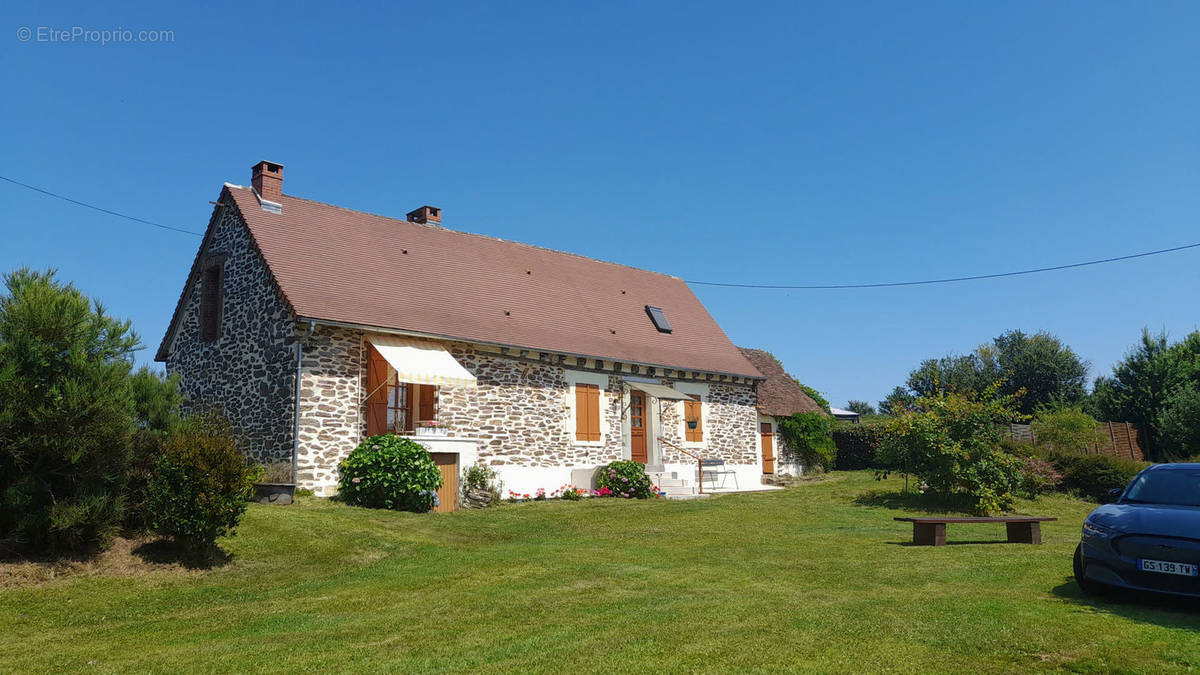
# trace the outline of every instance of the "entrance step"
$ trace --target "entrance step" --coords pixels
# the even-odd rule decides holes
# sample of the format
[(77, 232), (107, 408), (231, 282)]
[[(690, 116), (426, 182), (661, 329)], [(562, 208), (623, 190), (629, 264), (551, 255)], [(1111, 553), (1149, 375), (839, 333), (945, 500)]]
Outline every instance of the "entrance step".
[(658, 486), (659, 490), (665, 493), (665, 497), (669, 499), (691, 499), (707, 497), (707, 494), (700, 493), (696, 486), (684, 478), (679, 478), (677, 472), (647, 472), (653, 483)]

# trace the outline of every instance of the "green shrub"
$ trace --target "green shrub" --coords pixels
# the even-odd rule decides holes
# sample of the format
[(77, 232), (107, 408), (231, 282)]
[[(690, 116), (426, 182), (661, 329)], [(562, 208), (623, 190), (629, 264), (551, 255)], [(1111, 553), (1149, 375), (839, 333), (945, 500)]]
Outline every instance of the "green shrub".
[(1194, 383), (1189, 383), (1175, 390), (1166, 400), (1163, 408), (1155, 418), (1154, 427), (1158, 437), (1160, 454), (1166, 457), (1186, 457), (1200, 452), (1200, 386)]
[(782, 441), (781, 450), (785, 460), (797, 460), (805, 467), (818, 467), (829, 469), (833, 467), (837, 454), (837, 449), (832, 437), (833, 426), (835, 421), (831, 416), (819, 413), (798, 413), (790, 417), (780, 418), (778, 426)]
[(1044, 408), (1038, 411), (1031, 423), (1031, 429), (1037, 444), (1055, 451), (1082, 453), (1089, 448), (1106, 443), (1109, 439), (1098, 422), (1079, 407), (1063, 407), (1055, 409)]
[(1085, 498), (1098, 502), (1106, 501), (1109, 490), (1125, 487), (1135, 475), (1149, 464), (1120, 458), (1108, 455), (1052, 452), (1049, 460), (1062, 475), (1062, 488), (1076, 493)]
[(597, 485), (599, 489), (608, 488), (617, 497), (645, 499), (654, 496), (653, 487), (649, 477), (645, 472), (645, 467), (640, 463), (626, 460), (613, 462), (597, 472)]
[(501, 500), (503, 484), (494, 468), (486, 465), (476, 463), (464, 469), (462, 479), (462, 494), (465, 501), (469, 492), (473, 490), (483, 490), (490, 494), (490, 504), (498, 504)]
[(147, 506), (149, 481), (153, 474), (155, 464), (161, 453), (161, 443), (166, 434), (176, 429), (181, 422), (180, 409), (182, 397), (178, 389), (178, 376), (166, 376), (143, 366), (130, 377), (129, 384), (134, 406), (136, 429), (130, 441), (130, 459), (124, 496), (124, 529), (136, 533), (149, 529), (151, 519)]
[(152, 531), (172, 539), (190, 557), (205, 558), (215, 550), (215, 541), (219, 536), (232, 535), (253, 493), (254, 466), (246, 460), (227, 421), (217, 413), (207, 412), (188, 419), (162, 439), (160, 453), (147, 486), (147, 501)]
[(388, 434), (366, 438), (339, 466), (339, 498), (349, 504), (367, 507), (418, 512), (425, 512), (437, 505), (437, 491), (442, 485), (441, 474), (425, 447), (409, 439)]
[(1011, 397), (998, 397), (990, 387), (981, 398), (972, 395), (946, 394), (923, 397), (917, 401), (920, 412), (909, 412), (888, 421), (877, 456), (881, 466), (896, 467), (921, 479), (932, 492), (944, 495), (962, 494), (974, 498), (977, 510), (983, 513), (999, 512), (1010, 508), (1022, 485), (1022, 460), (1001, 450), (1001, 433), (995, 425), (1021, 417), (1013, 410)]
[(872, 423), (864, 422), (856, 424), (849, 422), (836, 422), (832, 431), (832, 438), (836, 448), (836, 454), (832, 468), (839, 470), (858, 470), (872, 468), (877, 468), (876, 453), (883, 438), (884, 424), (877, 422)]
[(1017, 457), (1024, 458), (1031, 457), (1041, 459), (1047, 459), (1049, 455), (1049, 451), (1029, 443), (1013, 439), (1014, 438), (1002, 437), (999, 443), (1000, 449), (1007, 453)]
[(87, 552), (106, 547), (119, 528), (123, 513), (123, 493), (128, 467), (130, 436), (134, 428), (134, 410), (128, 387), (132, 355), (139, 343), (128, 322), (115, 320), (71, 285), (56, 281), (52, 272), (41, 273), (23, 269), (4, 276), (5, 293), (0, 293), (0, 548), (55, 554)]

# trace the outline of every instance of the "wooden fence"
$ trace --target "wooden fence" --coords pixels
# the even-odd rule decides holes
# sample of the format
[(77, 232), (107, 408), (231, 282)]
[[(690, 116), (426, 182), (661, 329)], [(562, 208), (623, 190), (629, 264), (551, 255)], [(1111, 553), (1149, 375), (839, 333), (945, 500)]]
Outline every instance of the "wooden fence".
[[(1142, 435), (1135, 424), (1126, 422), (1101, 422), (1102, 431), (1109, 437), (1107, 442), (1092, 446), (1085, 450), (1086, 454), (1106, 454), (1139, 461), (1146, 461), (1146, 446)], [(1008, 424), (1003, 426), (1007, 435), (1014, 439), (1022, 442), (1035, 443), (1036, 439), (1029, 424)]]

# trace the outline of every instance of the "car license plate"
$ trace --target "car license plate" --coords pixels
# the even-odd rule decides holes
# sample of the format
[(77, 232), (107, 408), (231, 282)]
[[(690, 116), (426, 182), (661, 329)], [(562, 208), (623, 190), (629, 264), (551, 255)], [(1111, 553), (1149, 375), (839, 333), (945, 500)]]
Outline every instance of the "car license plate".
[(1144, 559), (1138, 559), (1138, 569), (1142, 571), (1176, 575), (1197, 577), (1200, 572), (1197, 565), (1193, 564), (1182, 563)]

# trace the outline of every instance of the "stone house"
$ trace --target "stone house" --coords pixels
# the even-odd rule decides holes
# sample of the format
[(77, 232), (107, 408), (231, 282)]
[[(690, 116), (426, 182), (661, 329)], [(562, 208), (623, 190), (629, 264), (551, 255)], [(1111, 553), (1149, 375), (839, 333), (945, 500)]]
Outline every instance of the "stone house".
[(801, 475), (804, 468), (790, 449), (785, 446), (779, 431), (779, 419), (799, 413), (812, 413), (829, 414), (801, 388), (798, 382), (787, 374), (782, 363), (768, 351), (739, 347), (740, 352), (766, 378), (759, 382), (757, 389), (757, 423), (760, 431), (758, 451), (761, 458), (764, 475), (779, 474)]
[(367, 436), (385, 433), (412, 435), (429, 448), (447, 480), (442, 501), (453, 509), (461, 469), (478, 462), (495, 467), (508, 489), (524, 493), (585, 480), (596, 466), (618, 459), (639, 460), (660, 485), (686, 492), (696, 485), (698, 457), (723, 460), (741, 487), (758, 486), (763, 472), (759, 386), (765, 377), (731, 342), (683, 280), (666, 275), (443, 227), (439, 208), (424, 206), (397, 220), (283, 194), (283, 166), (263, 161), (253, 167), (251, 186), (224, 185), (156, 358), (178, 376), (189, 408), (218, 406), (239, 430), (254, 461), (291, 464), (296, 485), (328, 496), (336, 490), (338, 463)]

